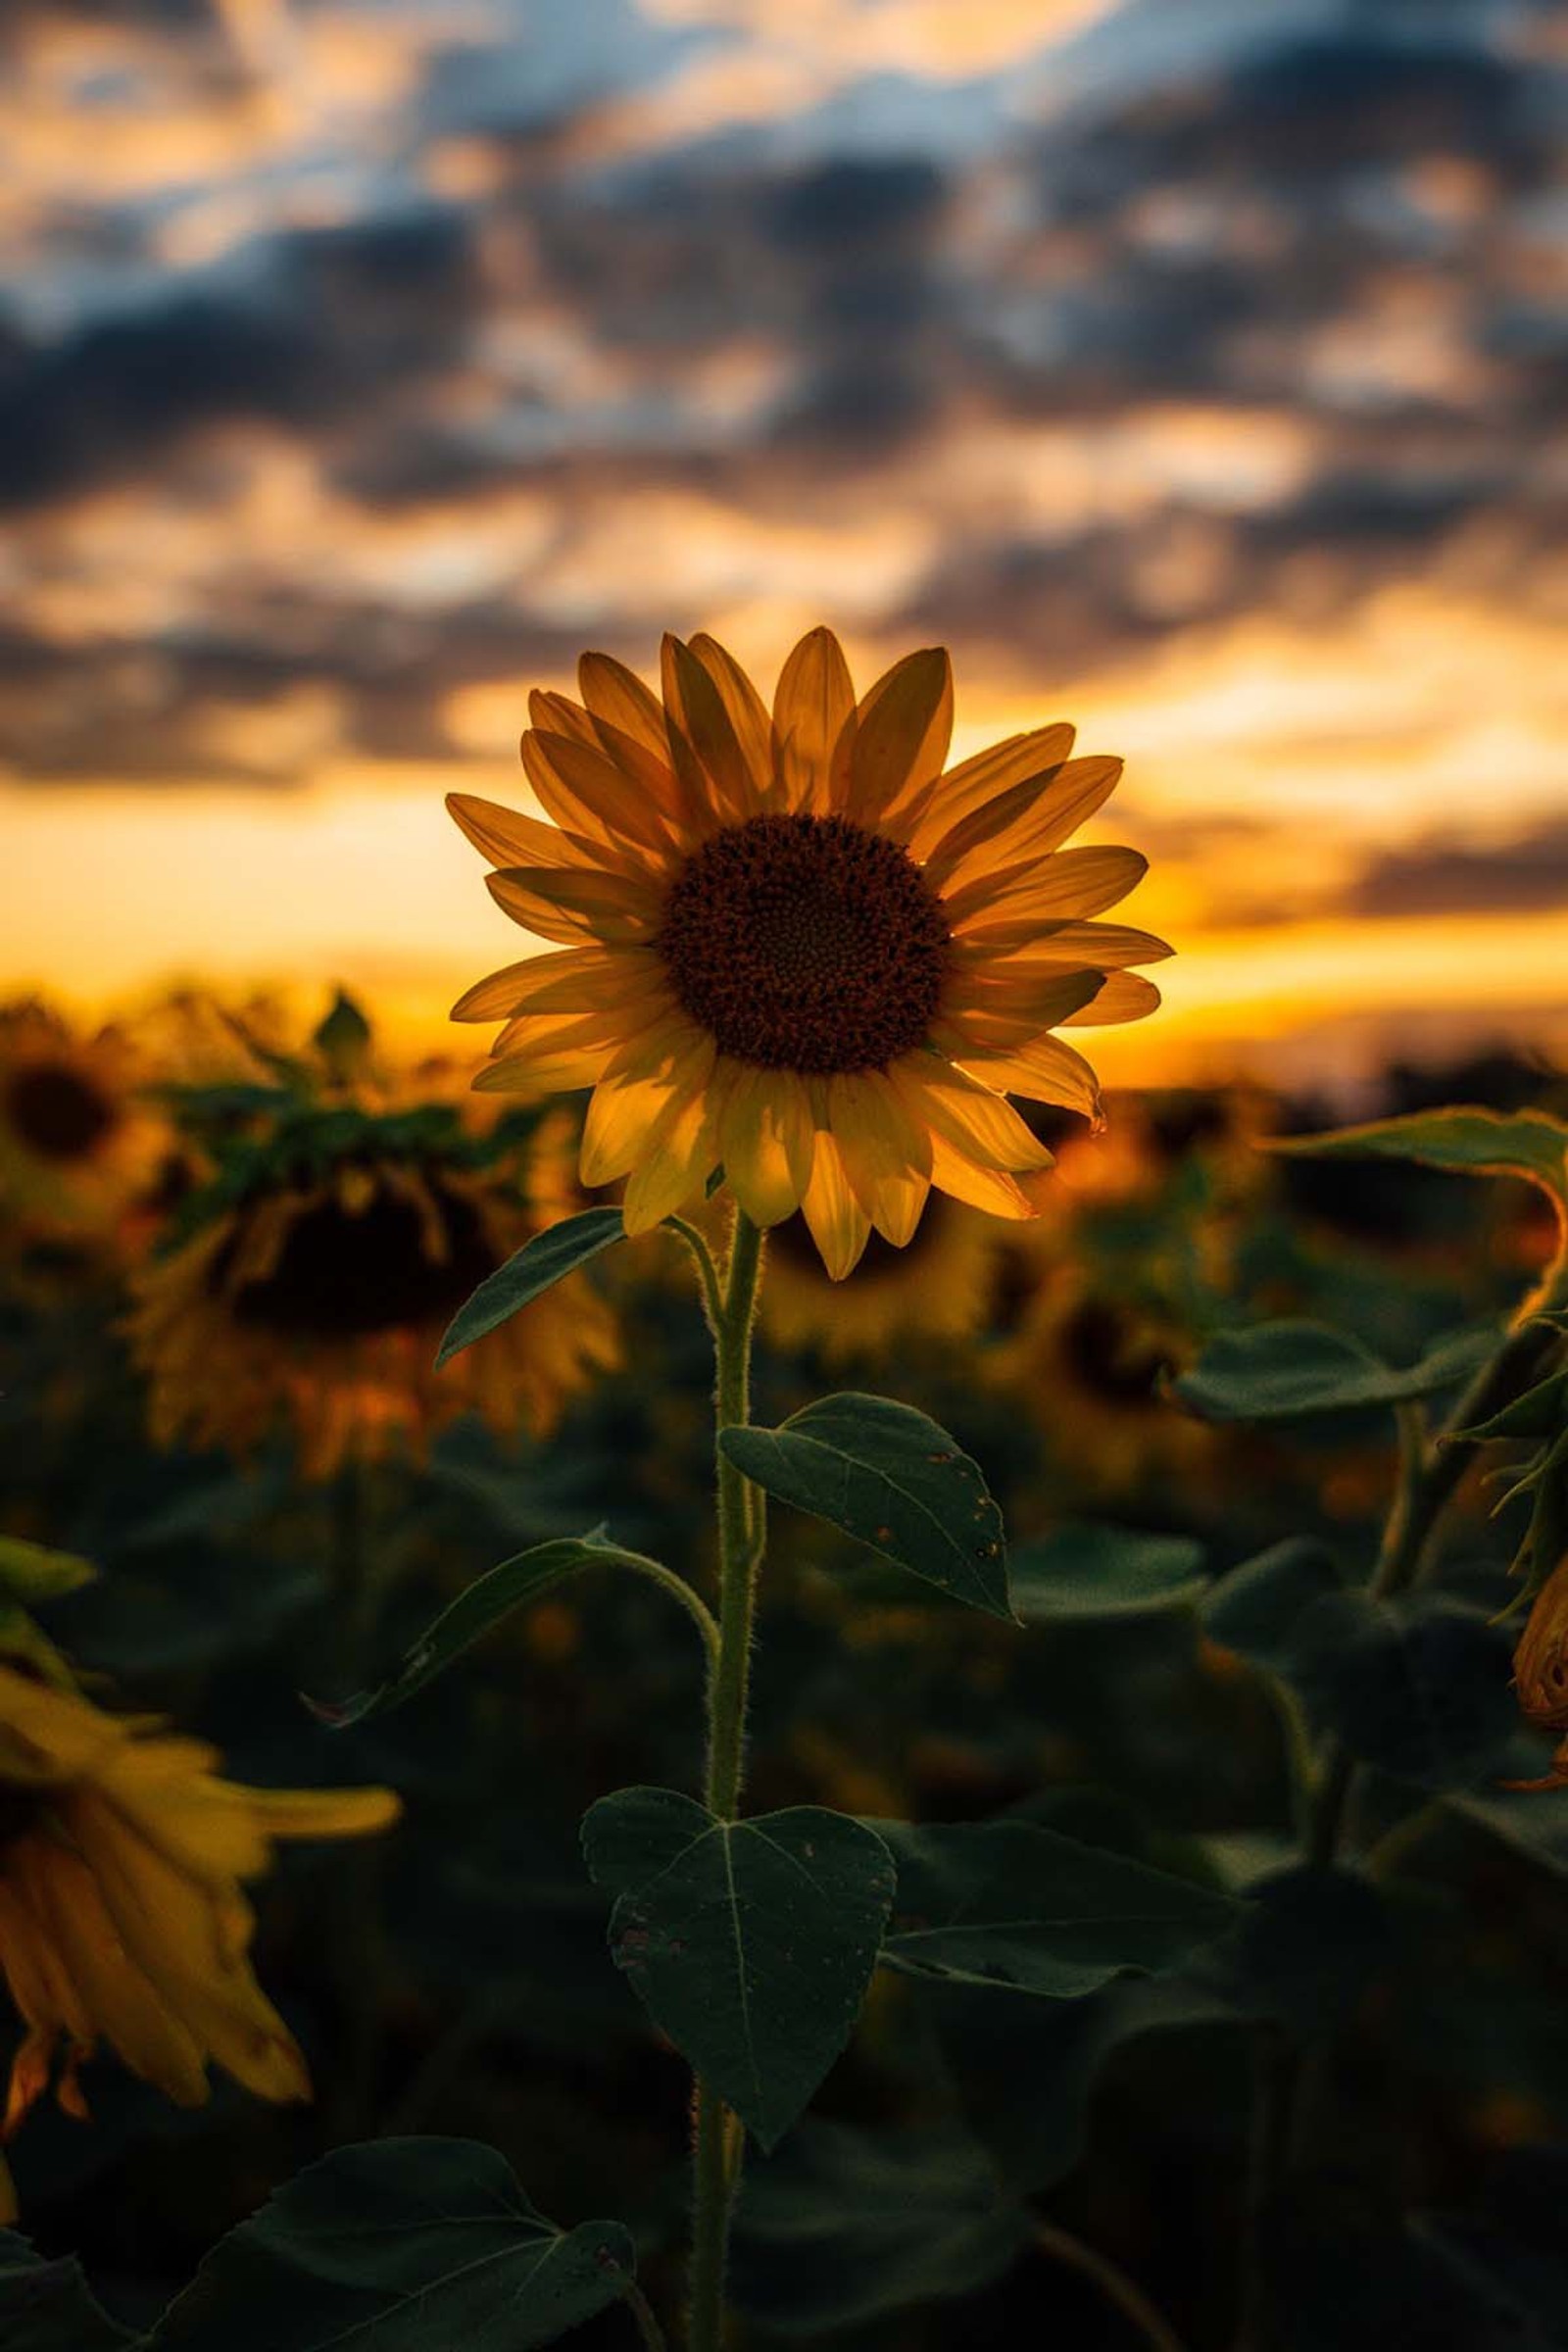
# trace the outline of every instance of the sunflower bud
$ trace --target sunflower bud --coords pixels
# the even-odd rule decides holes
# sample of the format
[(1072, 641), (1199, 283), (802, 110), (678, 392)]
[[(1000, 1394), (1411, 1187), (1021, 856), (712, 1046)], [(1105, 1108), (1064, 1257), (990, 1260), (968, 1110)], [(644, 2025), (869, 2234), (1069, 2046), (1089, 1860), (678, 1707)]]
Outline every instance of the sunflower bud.
[(1563, 1735), (1552, 1759), (1551, 1771), (1538, 1780), (1513, 1784), (1517, 1788), (1547, 1788), (1568, 1785), (1568, 1558), (1565, 1554), (1535, 1598), (1528, 1622), (1514, 1654), (1515, 1682), (1522, 1713), (1533, 1726)]

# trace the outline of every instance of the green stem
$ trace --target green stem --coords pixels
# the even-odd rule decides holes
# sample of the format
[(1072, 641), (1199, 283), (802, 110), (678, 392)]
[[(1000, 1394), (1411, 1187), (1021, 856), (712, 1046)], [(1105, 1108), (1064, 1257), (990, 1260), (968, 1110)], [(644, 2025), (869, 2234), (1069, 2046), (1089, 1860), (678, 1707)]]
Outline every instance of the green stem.
[(635, 2319), (641, 2340), (647, 2352), (666, 2352), (664, 2335), (657, 2317), (642, 2290), (634, 2280), (628, 2280), (622, 2290), (622, 2298)]
[[(709, 1680), (705, 1802), (713, 1814), (730, 1819), (738, 1809), (743, 1786), (751, 1651), (763, 1537), (761, 1512), (754, 1506), (748, 1481), (719, 1453), (716, 1468), (719, 1573), (718, 1642)], [(689, 2335), (690, 2352), (720, 2352), (724, 2335), (724, 2284), (730, 2219), (740, 2170), (741, 2142), (724, 2104), (712, 2087), (698, 2080), (694, 2096), (693, 2219)], [(761, 1270), (762, 1235), (738, 1205), (722, 1292), (705, 1281), (704, 1291), (714, 1338), (716, 1428), (743, 1426), (749, 1420), (751, 1348)]]
[(1071, 2267), (1093, 2281), (1107, 2301), (1127, 2319), (1153, 2352), (1185, 2352), (1180, 2339), (1139, 2287), (1114, 2262), (1066, 2230), (1050, 2222), (1036, 2220), (1033, 2232), (1036, 2244), (1045, 2255)]
[[(1375, 1599), (1390, 1599), (1417, 1584), (1426, 1570), (1433, 1536), (1480, 1446), (1462, 1433), (1492, 1417), (1535, 1383), (1559, 1340), (1550, 1328), (1534, 1319), (1542, 1304), (1559, 1297), (1564, 1279), (1559, 1265), (1541, 1294), (1522, 1310), (1498, 1349), (1468, 1386), (1435, 1438), (1429, 1438), (1417, 1406), (1399, 1408), (1399, 1465), (1396, 1487), (1368, 1592)], [(1258, 2237), (1264, 2217), (1278, 2194), (1300, 2137), (1306, 2052), (1272, 2027), (1259, 2032), (1255, 2123), (1238, 2352), (1251, 2352), (1269, 2342), (1266, 2303), (1258, 2259)], [(1310, 1867), (1326, 1870), (1336, 1866), (1350, 1821), (1361, 1767), (1343, 1740), (1329, 1743), (1306, 1814), (1303, 1854)]]

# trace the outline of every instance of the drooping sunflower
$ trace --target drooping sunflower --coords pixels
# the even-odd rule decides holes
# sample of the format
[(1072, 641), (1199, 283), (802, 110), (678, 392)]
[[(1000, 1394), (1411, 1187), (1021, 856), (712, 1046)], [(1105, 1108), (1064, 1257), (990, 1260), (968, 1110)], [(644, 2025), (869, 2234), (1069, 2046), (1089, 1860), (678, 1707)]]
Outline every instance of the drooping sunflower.
[(773, 1229), (760, 1319), (771, 1337), (785, 1348), (814, 1348), (829, 1364), (885, 1359), (896, 1347), (973, 1339), (984, 1327), (1003, 1268), (1004, 1225), (956, 1200), (941, 1196), (930, 1202), (917, 1230), (905, 1250), (896, 1250), (874, 1232), (851, 1277), (841, 1283), (831, 1283), (804, 1219), (793, 1216)]
[(1062, 847), (1115, 787), (1120, 760), (1071, 758), (1072, 728), (1058, 724), (1018, 735), (944, 772), (954, 710), (950, 660), (941, 649), (906, 656), (857, 701), (843, 653), (830, 630), (810, 632), (786, 661), (770, 714), (748, 676), (711, 637), (664, 640), (661, 698), (609, 656), (582, 658), (579, 701), (536, 692), (521, 756), (548, 823), (463, 794), (450, 799), (455, 819), (491, 862), (490, 892), (513, 919), (565, 951), (507, 966), (466, 993), (454, 1017), (506, 1022), (479, 1087), (535, 1094), (591, 1087), (581, 1161), (587, 1185), (626, 1180), (625, 1224), (638, 1234), (696, 1198), (719, 1164), (743, 1208), (767, 1227), (801, 1209), (831, 1276), (850, 1272), (873, 1229), (896, 1248), (910, 1241), (931, 1189), (1014, 1219), (1036, 1213), (1029, 1181), (1051, 1158), (1004, 1098), (1009, 1093), (1098, 1113), (1095, 1073), (1053, 1030), (1142, 1017), (1159, 997), (1132, 967), (1170, 953), (1148, 933), (1095, 920), (1137, 885), (1147, 861), (1126, 847)]
[[(51, 1688), (12, 1663), (0, 1661), (0, 1977), (25, 2029), (13, 2059), (0, 2139), (10, 2139), (54, 2079), (59, 2103), (69, 2114), (86, 2116), (77, 2071), (103, 2041), (133, 2071), (182, 2106), (208, 2098), (208, 2066), (216, 2063), (260, 2097), (281, 2102), (310, 2096), (310, 2077), (298, 2044), (257, 1982), (247, 1956), (255, 1922), (240, 1884), (267, 1871), (277, 1839), (365, 1835), (393, 1821), (398, 1800), (383, 1789), (308, 1792), (252, 1789), (217, 1778), (218, 1756), (202, 1742), (112, 1717), (72, 1690)], [(9, 2174), (0, 2157), (0, 2221), (16, 2219)]]
[(371, 1461), (401, 1450), (417, 1458), (443, 1425), (471, 1409), (504, 1436), (521, 1424), (540, 1434), (554, 1426), (569, 1397), (619, 1357), (612, 1311), (582, 1277), (558, 1286), (437, 1373), (433, 1357), (446, 1323), (480, 1281), (560, 1213), (560, 1144), (519, 1139), (501, 1124), (477, 1130), (453, 1100), (401, 1096), (374, 1084), (367, 1071), (304, 1062), (270, 1095), (257, 1091), (242, 1130), (207, 1140), (216, 1173), (180, 1205), (168, 1244), (130, 1277), (132, 1351), (149, 1379), (152, 1433), (165, 1446), (182, 1439), (246, 1454), (279, 1425), (293, 1429), (305, 1476), (328, 1478), (347, 1460)]
[(114, 1029), (83, 1037), (57, 1011), (32, 999), (0, 1008), (0, 1217), (21, 1240), (81, 1241), (106, 1234), (155, 1171), (164, 1128), (136, 1095), (137, 1060), (127, 1038)]

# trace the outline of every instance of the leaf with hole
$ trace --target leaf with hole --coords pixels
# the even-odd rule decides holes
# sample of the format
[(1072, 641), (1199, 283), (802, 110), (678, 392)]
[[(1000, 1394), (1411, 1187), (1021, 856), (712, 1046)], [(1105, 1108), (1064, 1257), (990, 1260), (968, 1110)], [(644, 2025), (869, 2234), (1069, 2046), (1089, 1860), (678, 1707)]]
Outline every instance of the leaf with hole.
[(634, 2277), (635, 2253), (628, 2231), (616, 2222), (593, 2221), (564, 2231), (536, 2212), (498, 2151), (467, 2139), (394, 2138), (339, 2148), (287, 2182), (261, 2212), (222, 2238), (148, 2337), (148, 2352), (432, 2352), (433, 2346), (463, 2346), (463, 2352), (523, 2352), (548, 2343), (616, 2301)]
[(616, 1207), (595, 1207), (554, 1225), (535, 1236), (478, 1286), (448, 1326), (436, 1357), (437, 1368), (495, 1329), (555, 1285), (624, 1237), (621, 1211)]
[(774, 1430), (733, 1426), (719, 1431), (718, 1444), (724, 1457), (768, 1494), (824, 1520), (926, 1582), (993, 1616), (1013, 1622), (1002, 1518), (977, 1466), (937, 1423), (914, 1408), (886, 1398), (851, 1392), (814, 1401)]
[(618, 1791), (590, 1808), (582, 1827), (590, 1875), (616, 1898), (610, 1925), (611, 1949), (657, 2025), (734, 2109), (764, 2148), (771, 2148), (800, 2114), (849, 2038), (871, 1977), (892, 1899), (895, 1869), (886, 1845), (871, 1827), (821, 1808), (804, 1806), (727, 1823), (678, 1792), (642, 1787)]

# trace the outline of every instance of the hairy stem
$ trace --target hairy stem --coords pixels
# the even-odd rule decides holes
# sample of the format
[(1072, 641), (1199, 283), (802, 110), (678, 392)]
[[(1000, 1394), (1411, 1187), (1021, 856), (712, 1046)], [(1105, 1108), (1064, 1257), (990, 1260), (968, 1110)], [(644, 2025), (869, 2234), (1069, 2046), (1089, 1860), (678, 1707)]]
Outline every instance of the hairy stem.
[(1066, 2230), (1049, 2222), (1036, 2220), (1033, 2232), (1037, 2246), (1049, 2257), (1074, 2269), (1093, 2281), (1104, 2297), (1137, 2329), (1152, 2352), (1184, 2352), (1183, 2345), (1173, 2329), (1131, 2278), (1110, 2259)]
[[(719, 1454), (716, 1471), (719, 1570), (718, 1642), (710, 1672), (708, 1745), (703, 1795), (711, 1813), (729, 1819), (738, 1809), (743, 1784), (751, 1653), (763, 1527), (761, 1511), (746, 1478)], [(724, 2281), (731, 2212), (739, 2177), (741, 2142), (716, 2092), (699, 2080), (694, 2086), (693, 2230), (689, 2332), (690, 2352), (719, 2352), (724, 2332)], [(738, 1205), (722, 1292), (705, 1282), (704, 1289), (714, 1338), (716, 1427), (743, 1426), (749, 1418), (751, 1347), (761, 1269), (762, 1235)]]

